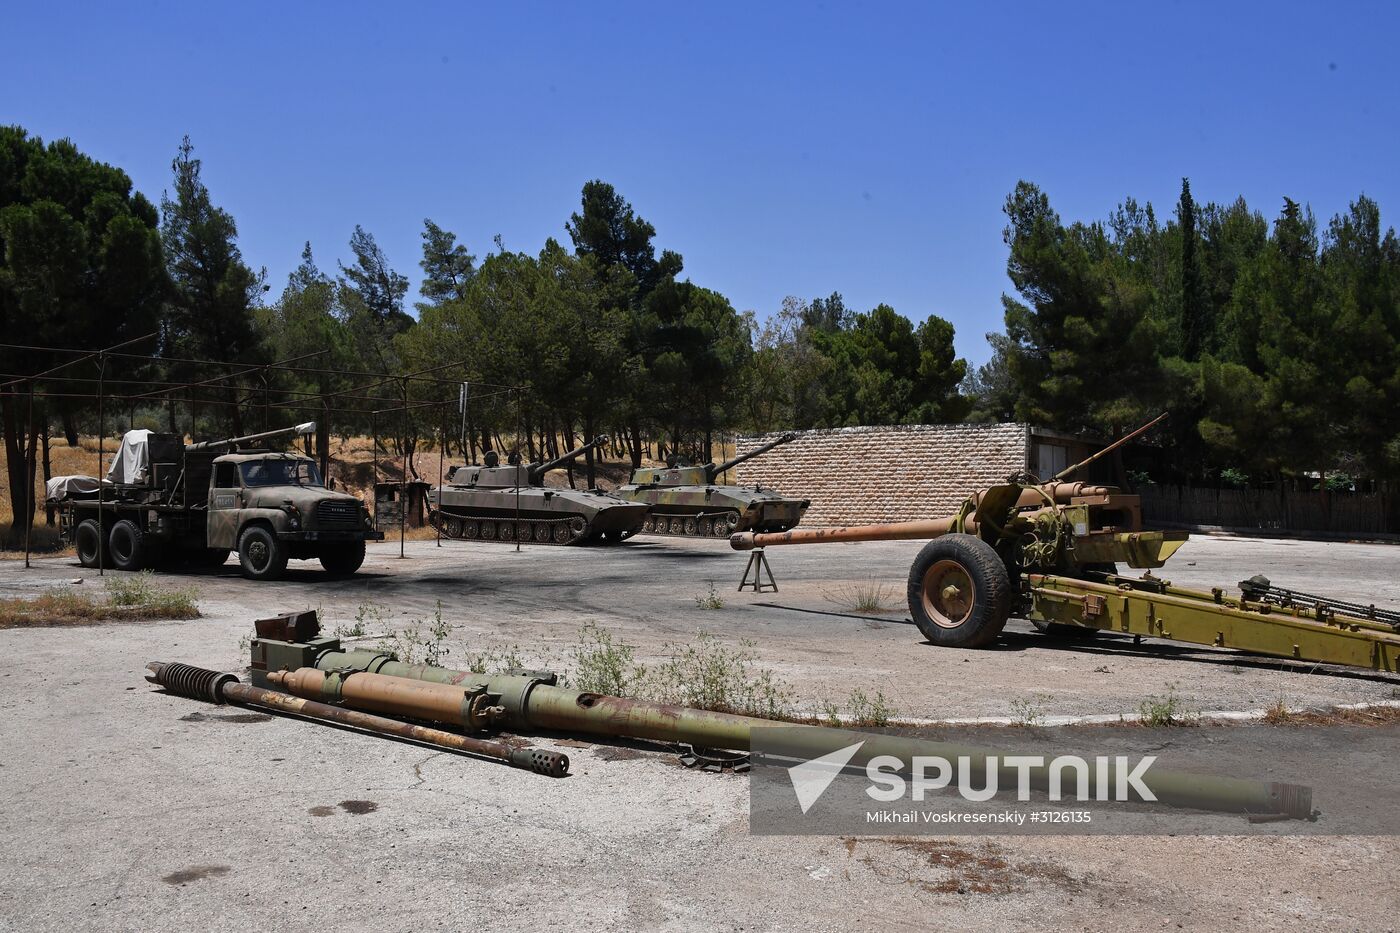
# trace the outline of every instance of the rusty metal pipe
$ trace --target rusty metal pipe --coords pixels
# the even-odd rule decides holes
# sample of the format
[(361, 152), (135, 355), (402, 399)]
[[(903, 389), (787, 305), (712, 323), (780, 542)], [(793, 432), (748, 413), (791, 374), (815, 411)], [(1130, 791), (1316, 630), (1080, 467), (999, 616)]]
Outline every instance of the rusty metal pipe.
[[(955, 518), (830, 528), (798, 529), (775, 533), (740, 532), (730, 536), (731, 547), (736, 550), (751, 550), (755, 548), (780, 545), (900, 540), (932, 539), (950, 533), (956, 522)], [(970, 518), (965, 523), (967, 532), (976, 532), (977, 522)]]
[(152, 661), (148, 665), (147, 680), (163, 687), (173, 694), (215, 703), (229, 703), (260, 707), (319, 721), (337, 723), (377, 734), (414, 740), (446, 749), (490, 758), (550, 776), (561, 777), (568, 773), (569, 759), (562, 753), (530, 748), (515, 748), (503, 742), (466, 736), (331, 705), (314, 700), (240, 683), (234, 675), (202, 669), (180, 663)]

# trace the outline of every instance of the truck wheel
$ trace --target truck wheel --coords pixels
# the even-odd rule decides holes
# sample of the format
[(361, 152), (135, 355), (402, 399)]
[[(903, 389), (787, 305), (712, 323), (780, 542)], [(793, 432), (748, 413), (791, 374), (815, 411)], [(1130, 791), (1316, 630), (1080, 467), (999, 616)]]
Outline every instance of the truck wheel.
[[(95, 569), (99, 567), (99, 551), (101, 547), (101, 530), (96, 519), (85, 519), (78, 524), (74, 533), (75, 546), (80, 564), (84, 567)], [(104, 556), (106, 560), (110, 564), (110, 552)]]
[(319, 554), (320, 563), (328, 573), (338, 576), (347, 576), (355, 573), (363, 563), (366, 552), (364, 540), (351, 543), (332, 545), (323, 548)]
[(928, 640), (937, 646), (971, 648), (985, 647), (993, 642), (1005, 626), (1010, 614), (1012, 594), (1009, 573), (994, 549), (979, 538), (966, 534), (950, 534), (931, 541), (920, 551), (911, 568), (908, 584), (908, 603), (914, 621)]
[(275, 580), (281, 577), (285, 570), (289, 555), (286, 547), (267, 526), (253, 525), (244, 530), (239, 537), (239, 557), (243, 575), (253, 580)]
[(143, 533), (135, 523), (127, 519), (121, 519), (113, 524), (108, 539), (108, 551), (112, 565), (123, 571), (140, 571), (145, 565), (147, 556)]

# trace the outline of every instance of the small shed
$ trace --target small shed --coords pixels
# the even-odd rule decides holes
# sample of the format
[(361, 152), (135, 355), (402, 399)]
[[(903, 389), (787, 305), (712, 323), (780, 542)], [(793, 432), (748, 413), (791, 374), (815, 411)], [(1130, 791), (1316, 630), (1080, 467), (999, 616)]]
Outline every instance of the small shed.
[[(415, 480), (405, 484), (389, 481), (375, 483), (375, 525), (378, 530), (387, 531), (397, 529), (406, 517), (406, 528), (418, 528), (426, 525), (426, 514), (427, 492), (431, 485), (424, 481)], [(403, 510), (406, 501), (408, 511)]]

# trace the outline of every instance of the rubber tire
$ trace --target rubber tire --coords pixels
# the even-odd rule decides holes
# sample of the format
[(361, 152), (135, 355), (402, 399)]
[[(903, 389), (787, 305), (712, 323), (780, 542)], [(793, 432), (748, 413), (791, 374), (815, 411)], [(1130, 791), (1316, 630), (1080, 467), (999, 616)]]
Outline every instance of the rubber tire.
[(114, 523), (109, 531), (107, 554), (112, 565), (117, 569), (125, 571), (140, 571), (145, 565), (146, 551), (141, 530), (131, 520), (121, 519)]
[(326, 572), (336, 576), (351, 576), (362, 566), (366, 553), (365, 541), (359, 541), (341, 544), (329, 545), (322, 549), (318, 555), (319, 561)]
[[(1006, 566), (993, 548), (979, 538), (966, 534), (948, 534), (931, 541), (921, 549), (910, 570), (907, 593), (911, 617), (929, 642), (940, 647), (983, 648), (994, 642), (1008, 621), (1012, 605), (1012, 586)], [(957, 562), (966, 573), (972, 585), (974, 605), (966, 620), (956, 627), (942, 627), (927, 614), (923, 602), (923, 578), (933, 564), (946, 560)]]
[[(74, 532), (74, 542), (80, 564), (86, 568), (97, 569), (101, 544), (101, 529), (96, 519), (85, 519), (79, 523)], [(110, 565), (110, 553), (104, 553), (106, 560)]]
[[(279, 579), (285, 571), (289, 555), (286, 546), (266, 525), (251, 525), (243, 530), (238, 539), (238, 553), (243, 576), (249, 579), (267, 581)], [(263, 543), (269, 550), (270, 557), (260, 570), (254, 566), (249, 553), (250, 546)]]
[[(1032, 620), (1032, 624), (1040, 633), (1061, 639), (1083, 641), (1092, 640), (1103, 634), (1103, 630), (1059, 623), (1050, 623)], [(1085, 564), (1083, 570), (1101, 573), (1116, 574), (1117, 570), (1116, 564), (1112, 563)]]

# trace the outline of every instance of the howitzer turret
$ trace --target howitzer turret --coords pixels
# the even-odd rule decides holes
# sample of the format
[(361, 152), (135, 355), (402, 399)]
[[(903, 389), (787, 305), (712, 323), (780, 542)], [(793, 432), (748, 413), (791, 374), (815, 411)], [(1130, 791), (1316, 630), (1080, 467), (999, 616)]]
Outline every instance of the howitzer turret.
[(551, 460), (529, 465), (527, 472), (527, 481), (529, 485), (540, 485), (548, 472), (567, 466), (574, 460), (588, 452), (596, 449), (607, 443), (608, 439), (605, 435), (599, 435), (592, 440)]
[(787, 497), (759, 486), (716, 485), (715, 481), (731, 468), (794, 440), (797, 435), (788, 433), (720, 463), (634, 470), (630, 482), (616, 490), (617, 496), (647, 504), (651, 509), (642, 530), (649, 533), (704, 537), (724, 537), (741, 531), (779, 532), (796, 527), (811, 500)]
[(733, 467), (768, 452), (781, 445), (791, 442), (796, 439), (796, 433), (789, 432), (750, 451), (735, 456), (718, 464), (710, 463), (705, 466), (707, 481), (712, 483)]
[(596, 541), (619, 542), (637, 532), (645, 518), (647, 507), (623, 500), (596, 489), (584, 490), (544, 487), (544, 476), (607, 442), (606, 436), (602, 436), (550, 460), (529, 465), (487, 466), (456, 466), (449, 472), (446, 483), (428, 492), (429, 522), (447, 537), (474, 540), (552, 544), (572, 544)]

